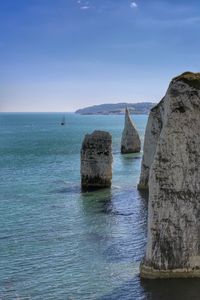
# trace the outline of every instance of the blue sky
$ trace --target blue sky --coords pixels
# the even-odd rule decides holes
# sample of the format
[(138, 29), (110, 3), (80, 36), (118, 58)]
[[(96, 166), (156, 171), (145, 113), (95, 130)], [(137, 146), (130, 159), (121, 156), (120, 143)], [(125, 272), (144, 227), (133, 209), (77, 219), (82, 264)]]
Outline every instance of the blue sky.
[(158, 102), (164, 94), (171, 78), (176, 75), (187, 70), (200, 71), (200, 4), (199, 0), (72, 0), (0, 0), (0, 111), (73, 111), (78, 108), (102, 103), (154, 101)]

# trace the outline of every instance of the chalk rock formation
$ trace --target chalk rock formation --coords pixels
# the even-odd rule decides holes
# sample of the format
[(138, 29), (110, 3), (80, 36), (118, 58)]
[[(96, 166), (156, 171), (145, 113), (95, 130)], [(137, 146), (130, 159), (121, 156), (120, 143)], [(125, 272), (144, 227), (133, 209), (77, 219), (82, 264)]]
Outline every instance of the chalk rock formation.
[(158, 140), (159, 138), (162, 127), (163, 120), (164, 106), (163, 108), (164, 98), (160, 103), (151, 109), (148, 120), (146, 128), (144, 143), (143, 151), (143, 155), (141, 167), (140, 182), (139, 180), (138, 189), (141, 190), (148, 190), (149, 186), (148, 187), (149, 177), (149, 173), (154, 157)]
[[(200, 277), (200, 73), (195, 74), (187, 72), (173, 79), (164, 98), (153, 111), (149, 117), (148, 128), (146, 134), (146, 147), (151, 140), (154, 145), (151, 145), (154, 153), (150, 159), (149, 164), (150, 169), (149, 184), (148, 230), (148, 234), (146, 254), (140, 270), (142, 277), (151, 278), (186, 277)], [(156, 128), (156, 138), (151, 137), (152, 133), (152, 128)], [(150, 136), (147, 136), (149, 131)]]
[(91, 134), (87, 134), (84, 139), (82, 146), (81, 153), (81, 180), (82, 188), (87, 190), (88, 189), (93, 189), (107, 187), (111, 187), (112, 173), (112, 139), (111, 135), (107, 132), (101, 131), (95, 131)]
[(122, 134), (121, 147), (121, 152), (122, 154), (131, 153), (135, 153), (140, 152), (141, 148), (141, 142), (137, 131), (134, 125), (129, 112), (128, 108), (126, 108), (125, 115), (125, 122), (124, 129)]

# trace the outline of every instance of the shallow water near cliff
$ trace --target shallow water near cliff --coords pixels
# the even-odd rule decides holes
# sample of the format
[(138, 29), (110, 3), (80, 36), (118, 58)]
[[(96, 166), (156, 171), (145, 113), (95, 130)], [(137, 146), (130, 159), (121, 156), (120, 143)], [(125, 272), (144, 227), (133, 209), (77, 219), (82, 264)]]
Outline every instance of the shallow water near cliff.
[[(62, 114), (31, 114), (0, 114), (0, 125), (1, 129), (0, 142), (0, 216), (0, 299), (133, 299), (199, 299), (200, 289), (199, 280), (166, 280), (150, 281), (140, 280), (138, 271), (139, 263), (144, 254), (146, 239), (147, 195), (140, 194), (136, 188), (139, 177), (141, 158), (140, 154), (122, 156), (119, 151), (121, 135), (123, 124), (123, 116), (81, 116), (73, 114), (66, 114), (66, 126), (60, 126)], [(112, 188), (88, 193), (80, 193), (80, 149), (83, 138), (86, 133), (91, 133), (94, 129), (106, 130), (112, 132), (114, 157), (113, 170), (113, 183)], [(134, 120), (143, 140), (147, 119), (146, 115), (135, 115)]]

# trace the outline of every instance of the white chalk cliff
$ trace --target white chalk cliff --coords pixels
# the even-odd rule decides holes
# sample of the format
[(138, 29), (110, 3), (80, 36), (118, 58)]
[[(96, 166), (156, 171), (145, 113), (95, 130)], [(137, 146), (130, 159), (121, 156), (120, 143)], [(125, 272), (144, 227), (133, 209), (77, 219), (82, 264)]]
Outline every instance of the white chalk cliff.
[(164, 98), (160, 103), (151, 109), (148, 120), (146, 128), (144, 143), (143, 152), (143, 156), (142, 160), (141, 169), (140, 180), (138, 185), (138, 189), (143, 190), (148, 190), (149, 186), (148, 187), (149, 177), (149, 173), (154, 157), (156, 149), (157, 144), (160, 134), (162, 128), (164, 108), (163, 109)]
[(141, 143), (139, 135), (135, 127), (130, 115), (128, 108), (126, 108), (125, 115), (125, 122), (124, 129), (122, 134), (121, 145), (121, 152), (122, 154), (131, 153), (135, 153), (140, 152), (141, 148)]
[[(188, 277), (200, 277), (200, 73), (193, 73), (187, 72), (173, 79), (163, 100), (151, 111), (146, 131), (142, 172), (140, 182), (145, 185), (149, 185), (148, 226), (148, 232), (146, 253), (140, 271), (142, 277), (151, 278)], [(143, 168), (147, 166), (147, 171)]]

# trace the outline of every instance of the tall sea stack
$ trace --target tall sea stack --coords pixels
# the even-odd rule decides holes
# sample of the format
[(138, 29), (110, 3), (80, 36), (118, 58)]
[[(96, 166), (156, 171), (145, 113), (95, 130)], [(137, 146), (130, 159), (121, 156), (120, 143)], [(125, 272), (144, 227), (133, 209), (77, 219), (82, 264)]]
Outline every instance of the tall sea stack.
[(148, 229), (147, 245), (146, 254), (141, 266), (141, 276), (147, 278), (193, 277), (200, 277), (200, 73), (195, 74), (187, 72), (173, 79), (164, 98), (151, 112), (145, 138), (145, 147), (152, 147), (144, 152), (144, 156), (150, 152), (151, 156), (143, 158), (143, 163), (148, 161), (148, 167), (150, 170), (149, 178), (146, 179), (149, 185)]
[(136, 153), (140, 152), (141, 148), (141, 143), (138, 132), (137, 131), (134, 125), (129, 112), (128, 108), (126, 108), (125, 113), (125, 122), (124, 129), (122, 134), (121, 145), (121, 153), (123, 154), (132, 153)]
[(163, 121), (164, 105), (164, 98), (160, 103), (151, 109), (148, 120), (146, 129), (144, 142), (143, 155), (141, 167), (140, 182), (139, 180), (138, 189), (141, 190), (148, 190), (149, 188), (149, 176), (150, 168), (152, 164), (154, 157), (158, 140), (161, 132)]
[(81, 181), (82, 189), (85, 190), (95, 189), (109, 187), (111, 186), (112, 174), (112, 139), (111, 135), (107, 132), (103, 131), (95, 131), (91, 134), (86, 135), (82, 144), (81, 155)]

